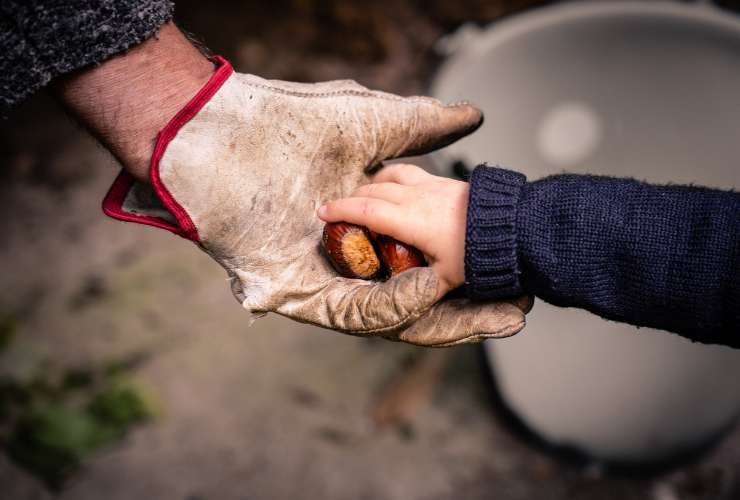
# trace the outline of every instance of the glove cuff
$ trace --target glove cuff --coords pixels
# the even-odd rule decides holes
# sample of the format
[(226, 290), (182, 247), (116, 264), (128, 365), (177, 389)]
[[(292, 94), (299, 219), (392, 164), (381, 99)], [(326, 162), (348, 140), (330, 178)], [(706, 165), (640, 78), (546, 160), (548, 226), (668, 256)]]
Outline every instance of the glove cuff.
[(114, 219), (148, 225), (164, 229), (195, 242), (200, 242), (197, 230), (189, 215), (170, 193), (160, 178), (159, 163), (168, 145), (176, 136), (180, 129), (194, 117), (213, 96), (233, 73), (233, 68), (223, 57), (215, 56), (213, 61), (217, 68), (209, 80), (198, 92), (167, 124), (158, 134), (150, 165), (149, 175), (151, 184), (149, 185), (136, 181), (127, 171), (121, 170), (102, 202), (102, 211)]
[(522, 174), (504, 169), (480, 165), (473, 171), (470, 181), (470, 191), (467, 215), (465, 251), (465, 273), (468, 296), (473, 299), (496, 299), (516, 296), (522, 293), (517, 252), (517, 231), (516, 222), (518, 205), (521, 189), (527, 179)]

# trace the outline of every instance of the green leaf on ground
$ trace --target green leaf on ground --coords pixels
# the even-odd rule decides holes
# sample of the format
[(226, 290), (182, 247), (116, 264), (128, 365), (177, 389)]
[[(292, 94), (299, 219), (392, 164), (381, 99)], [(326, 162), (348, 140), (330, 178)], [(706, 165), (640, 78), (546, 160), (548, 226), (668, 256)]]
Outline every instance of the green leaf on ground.
[(115, 427), (124, 429), (131, 425), (146, 420), (154, 415), (153, 405), (145, 398), (142, 391), (131, 382), (120, 380), (113, 383), (105, 390), (97, 394), (91, 401), (88, 407), (90, 413), (102, 422)]
[(68, 407), (61, 404), (53, 403), (34, 408), (19, 419), (8, 446), (8, 451), (12, 459), (46, 481), (51, 487), (58, 487), (66, 477), (77, 469), (83, 461), (95, 450), (113, 441), (121, 435), (121, 430), (102, 423), (87, 411)]
[(59, 489), (67, 478), (81, 467), (90, 456), (101, 448), (115, 443), (124, 437), (131, 427), (155, 416), (154, 406), (137, 385), (123, 376), (96, 375), (95, 369), (68, 371), (57, 385), (46, 379), (36, 379), (24, 385), (8, 380), (3, 386), (7, 401), (6, 416), (16, 414), (10, 435), (3, 439), (7, 444), (6, 451), (12, 460), (41, 479), (52, 489)]

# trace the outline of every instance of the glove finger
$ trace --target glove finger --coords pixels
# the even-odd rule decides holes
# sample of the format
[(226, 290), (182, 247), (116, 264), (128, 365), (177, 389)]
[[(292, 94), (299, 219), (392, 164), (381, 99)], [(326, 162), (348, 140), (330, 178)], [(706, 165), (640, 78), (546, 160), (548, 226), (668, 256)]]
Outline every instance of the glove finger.
[(431, 267), (410, 269), (384, 282), (372, 282), (341, 278), (335, 278), (312, 287), (304, 282), (297, 283), (295, 287), (283, 287), (266, 303), (257, 306), (245, 300), (242, 306), (254, 312), (272, 311), (296, 320), (355, 335), (386, 335), (406, 327), (414, 321), (435, 303), (439, 281)]
[(460, 103), (445, 105), (434, 99), (422, 97), (412, 97), (400, 101), (397, 105), (385, 109), (384, 115), (387, 119), (383, 133), (385, 139), (382, 143), (378, 152), (378, 160), (385, 160), (399, 157), (423, 154), (443, 147), (475, 131), (483, 122), (482, 111), (467, 103)]
[(449, 299), (435, 305), (415, 322), (395, 337), (395, 339), (420, 346), (435, 347), (446, 347), (465, 343), (478, 342), (488, 338), (504, 338), (514, 335), (525, 327), (525, 313), (517, 302), (473, 302), (467, 299), (460, 299)]

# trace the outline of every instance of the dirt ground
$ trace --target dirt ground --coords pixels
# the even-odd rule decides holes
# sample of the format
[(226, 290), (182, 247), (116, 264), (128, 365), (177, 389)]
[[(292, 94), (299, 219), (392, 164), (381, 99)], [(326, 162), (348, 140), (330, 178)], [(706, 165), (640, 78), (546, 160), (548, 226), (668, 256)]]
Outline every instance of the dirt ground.
[[(38, 478), (0, 452), (0, 499), (122, 499), (141, 498), (195, 500), (326, 498), (383, 499), (643, 499), (664, 500), (740, 498), (740, 431), (736, 431), (710, 453), (687, 465), (653, 476), (606, 474), (597, 465), (577, 465), (561, 461), (522, 440), (505, 425), (491, 397), (490, 384), (479, 346), (470, 346), (431, 352), (401, 344), (348, 337), (269, 315), (251, 325), (232, 297), (223, 271), (194, 246), (163, 231), (109, 220), (99, 210), (100, 201), (118, 169), (110, 156), (67, 119), (47, 95), (35, 96), (0, 125), (0, 230), (4, 236), (0, 249), (0, 316), (13, 317), (15, 335), (0, 352), (0, 376), (16, 380), (134, 357), (131, 375), (156, 404), (157, 416), (93, 455), (55, 494)], [(423, 93), (438, 61), (433, 44), (466, 20), (486, 23), (537, 2), (468, 0), (459, 2), (274, 0), (270, 2), (177, 1), (177, 19), (206, 46), (231, 60), (237, 69), (267, 77), (308, 81), (351, 77), (369, 86), (403, 94)], [(408, 387), (393, 385), (396, 380), (406, 380)], [(397, 400), (387, 394), (397, 388)]]

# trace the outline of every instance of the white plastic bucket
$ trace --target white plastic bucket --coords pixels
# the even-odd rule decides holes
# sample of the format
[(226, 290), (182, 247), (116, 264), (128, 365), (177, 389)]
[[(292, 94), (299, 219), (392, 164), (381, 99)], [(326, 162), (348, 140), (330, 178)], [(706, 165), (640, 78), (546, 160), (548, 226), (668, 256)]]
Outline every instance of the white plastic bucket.
[[(484, 30), (468, 29), (445, 45), (453, 50), (433, 83), (432, 94), (446, 101), (469, 99), (483, 108), (487, 120), (480, 131), (438, 154), (436, 163), (444, 173), (453, 160), (462, 160), (471, 166), (484, 161), (522, 171), (530, 180), (565, 171), (635, 177), (654, 182), (690, 183), (740, 189), (740, 18), (709, 6), (660, 2), (575, 2), (539, 9), (503, 20)], [(634, 462), (662, 460), (699, 446), (729, 426), (740, 412), (740, 350), (695, 344), (672, 334), (605, 321), (584, 311), (557, 308), (538, 300), (529, 316), (527, 329), (511, 339), (491, 341), (485, 344), (500, 393), (510, 408), (534, 431), (552, 443), (575, 447), (601, 459)]]

